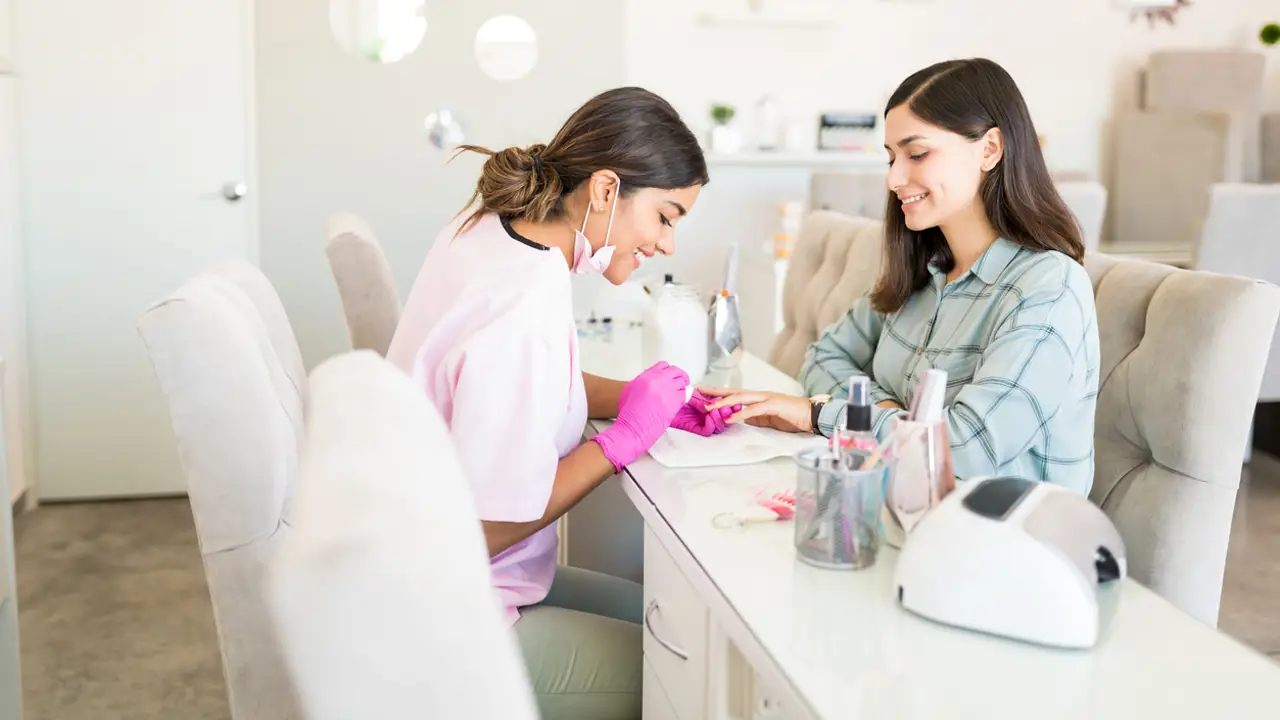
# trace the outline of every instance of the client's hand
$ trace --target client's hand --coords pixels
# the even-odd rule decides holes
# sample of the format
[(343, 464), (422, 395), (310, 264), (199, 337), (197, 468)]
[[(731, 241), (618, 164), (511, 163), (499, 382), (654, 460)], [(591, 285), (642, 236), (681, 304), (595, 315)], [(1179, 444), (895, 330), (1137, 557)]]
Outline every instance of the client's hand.
[(707, 407), (710, 412), (737, 405), (743, 406), (725, 420), (726, 424), (742, 423), (796, 433), (813, 432), (810, 419), (811, 405), (808, 398), (791, 396), (779, 393), (722, 388), (700, 388), (699, 392), (718, 399)]
[(721, 433), (726, 429), (725, 419), (742, 409), (741, 405), (728, 406), (709, 411), (706, 408), (716, 400), (695, 390), (689, 401), (678, 410), (671, 422), (671, 427), (705, 437)]

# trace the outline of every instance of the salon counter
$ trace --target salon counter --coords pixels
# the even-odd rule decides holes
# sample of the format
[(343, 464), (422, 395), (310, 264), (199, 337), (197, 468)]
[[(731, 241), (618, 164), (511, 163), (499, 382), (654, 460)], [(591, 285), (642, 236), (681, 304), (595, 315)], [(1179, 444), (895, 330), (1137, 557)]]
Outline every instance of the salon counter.
[[(758, 490), (794, 487), (795, 467), (785, 458), (755, 465), (675, 470), (646, 456), (624, 470), (620, 486), (644, 522), (645, 634), (645, 720), (719, 718), (848, 718), (898, 720), (1037, 718), (1273, 718), (1280, 685), (1280, 665), (1187, 615), (1136, 582), (1127, 579), (1105, 590), (1108, 613), (1101, 642), (1091, 651), (1054, 650), (939, 625), (905, 612), (896, 602), (892, 583), (897, 551), (883, 547), (875, 566), (863, 571), (822, 570), (797, 561), (789, 522), (720, 529), (711, 525), (714, 515), (748, 503)], [(630, 378), (640, 371), (639, 332), (620, 331), (582, 340), (583, 370), (616, 378)], [(799, 393), (798, 384), (757, 357), (746, 356), (732, 385)], [(592, 422), (588, 435), (608, 424)]]

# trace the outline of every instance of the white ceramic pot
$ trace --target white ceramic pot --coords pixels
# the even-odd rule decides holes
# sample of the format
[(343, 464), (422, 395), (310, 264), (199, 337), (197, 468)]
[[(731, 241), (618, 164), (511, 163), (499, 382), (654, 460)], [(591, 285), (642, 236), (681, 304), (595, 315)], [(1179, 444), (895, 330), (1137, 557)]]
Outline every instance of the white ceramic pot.
[(742, 143), (741, 131), (734, 125), (714, 125), (711, 129), (710, 143), (712, 153), (736, 153), (741, 149)]

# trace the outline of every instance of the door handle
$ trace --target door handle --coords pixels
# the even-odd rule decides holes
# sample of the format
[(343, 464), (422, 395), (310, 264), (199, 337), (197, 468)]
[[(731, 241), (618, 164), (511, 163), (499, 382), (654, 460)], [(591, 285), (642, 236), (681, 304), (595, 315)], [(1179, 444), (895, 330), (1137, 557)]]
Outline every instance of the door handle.
[(657, 600), (651, 600), (646, 610), (643, 618), (645, 628), (654, 639), (664, 648), (680, 659), (687, 661), (689, 656), (684, 650), (673, 645), (659, 636), (654, 630), (651, 623), (650, 616), (659, 609)]
[(248, 190), (246, 184), (242, 182), (226, 182), (222, 187), (222, 195), (228, 202), (236, 202), (244, 198)]

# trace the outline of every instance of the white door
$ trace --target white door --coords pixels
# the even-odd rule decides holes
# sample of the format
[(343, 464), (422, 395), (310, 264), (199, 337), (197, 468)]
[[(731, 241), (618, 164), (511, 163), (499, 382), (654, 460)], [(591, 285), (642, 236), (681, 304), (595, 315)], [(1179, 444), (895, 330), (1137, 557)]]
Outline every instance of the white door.
[[(345, 22), (347, 45), (363, 49), (377, 43), (352, 42), (363, 29), (385, 27), (384, 51), (395, 49), (421, 26), (396, 14), (396, 8), (418, 9), (420, 0), (273, 0), (259, 3), (257, 33), (258, 132), (261, 209), (262, 266), (282, 297), (308, 366), (350, 347), (336, 289), (324, 251), (324, 222), (330, 214), (345, 210), (364, 216), (383, 245), (402, 293), (406, 293), (439, 229), (459, 211), (474, 189), (482, 158), (467, 154), (446, 165), (451, 154), (431, 146), (423, 122), (434, 110), (451, 110), (461, 121), (467, 141), (497, 148), (548, 141), (571, 112), (596, 92), (624, 84), (624, 2), (589, 0), (425, 0), (419, 12), (426, 25), (419, 47), (396, 62), (381, 64), (344, 50), (331, 29), (331, 11)], [(480, 67), (475, 50), (477, 32), (493, 17), (517, 15), (536, 36), (536, 62), (526, 76), (511, 80), (494, 79)], [(495, 23), (496, 38), (522, 39), (518, 23)], [(512, 42), (510, 60), (528, 59), (529, 46)], [(510, 65), (499, 62), (489, 66), (500, 76), (509, 76)], [(360, 23), (361, 10), (380, 10), (379, 17)]]
[[(4, 416), (5, 435), (0, 441), (6, 444), (9, 497), (0, 496), (0, 500), (16, 499), (29, 483), (30, 469), (28, 461), (30, 436), (26, 410), (27, 387), (26, 362), (25, 298), (19, 205), (16, 119), (16, 80), (0, 68), (0, 363), (8, 368), (0, 375), (0, 392), (8, 398)], [(0, 2), (0, 18), (7, 9)], [(0, 28), (1, 39), (5, 28)], [(6, 62), (0, 54), (0, 63)]]
[[(32, 395), (38, 492), (42, 500), (182, 493), (184, 485), (165, 407), (134, 324), (142, 311), (209, 265), (229, 257), (256, 259), (252, 165), (252, 0), (15, 0), (15, 64), (19, 79), (20, 134)], [(238, 183), (246, 183), (250, 195), (238, 200), (226, 192)]]

